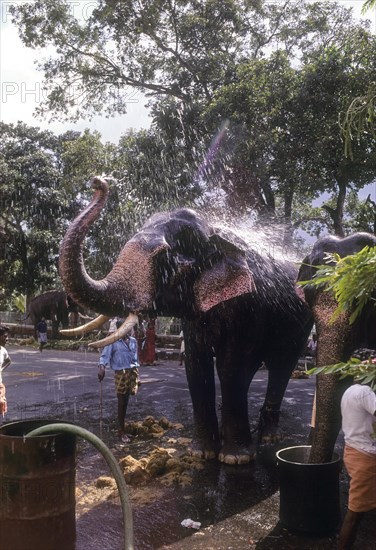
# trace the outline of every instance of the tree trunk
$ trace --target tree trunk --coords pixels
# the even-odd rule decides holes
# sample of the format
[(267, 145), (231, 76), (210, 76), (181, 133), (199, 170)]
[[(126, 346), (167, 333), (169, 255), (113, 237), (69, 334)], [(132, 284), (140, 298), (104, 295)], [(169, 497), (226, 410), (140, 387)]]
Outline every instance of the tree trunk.
[[(321, 374), (317, 376), (316, 399), (316, 414), (314, 438), (309, 461), (313, 463), (323, 463), (331, 461), (335, 443), (341, 426), (341, 419), (340, 402), (344, 389), (351, 383), (348, 379), (343, 383), (339, 379), (338, 375), (330, 374)], [(335, 322), (331, 322), (332, 316), (337, 306), (336, 300), (326, 292), (318, 294), (313, 307), (314, 316), (318, 340), (316, 367), (326, 366), (337, 363), (342, 360), (344, 346), (350, 335), (352, 328), (349, 322), (349, 313), (341, 314)]]
[(293, 236), (294, 228), (291, 222), (292, 212), (292, 205), (294, 193), (293, 186), (289, 186), (286, 190), (284, 194), (284, 211), (285, 225), (283, 243), (285, 248), (289, 249), (293, 243)]
[(339, 190), (335, 210), (327, 205), (323, 205), (322, 208), (328, 212), (333, 221), (334, 234), (340, 237), (344, 237), (345, 235), (343, 224), (343, 220), (344, 204), (346, 196), (347, 188), (345, 182), (338, 181)]

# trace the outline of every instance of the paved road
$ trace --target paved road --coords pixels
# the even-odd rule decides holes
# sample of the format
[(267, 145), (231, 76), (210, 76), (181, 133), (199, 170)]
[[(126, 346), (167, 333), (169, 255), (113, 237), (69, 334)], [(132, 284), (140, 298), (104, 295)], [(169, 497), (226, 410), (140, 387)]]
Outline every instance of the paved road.
[[(261, 449), (255, 464), (239, 467), (224, 466), (215, 462), (207, 462), (204, 470), (194, 476), (191, 486), (166, 488), (154, 483), (152, 488), (159, 497), (145, 504), (133, 504), (136, 550), (172, 549), (177, 550), (224, 550), (263, 549), (335, 550), (335, 537), (311, 537), (290, 533), (279, 524), (279, 508), (278, 477), (274, 460), (276, 448)], [(98, 352), (64, 352), (47, 349), (42, 353), (32, 348), (8, 346), (13, 363), (4, 375), (8, 400), (7, 422), (32, 418), (56, 419), (73, 422), (99, 435), (119, 459), (127, 454), (140, 457), (156, 443), (135, 440), (128, 446), (119, 446), (116, 437), (116, 400), (111, 372), (105, 377), (102, 388), (102, 410), (100, 406), (100, 386), (97, 379)], [(91, 446), (78, 444), (77, 484), (83, 496), (77, 499), (77, 550), (116, 550), (123, 547), (123, 528), (119, 503), (108, 501), (88, 505), (87, 492), (90, 485), (99, 475), (108, 475), (108, 469), (103, 460)], [(192, 411), (184, 370), (176, 361), (165, 361), (156, 366), (140, 369), (142, 384), (138, 395), (130, 400), (127, 418), (137, 421), (150, 414), (156, 417), (166, 416), (170, 421), (183, 423), (184, 429), (177, 435), (189, 437), (192, 432)], [(315, 379), (291, 379), (283, 403), (280, 425), (287, 436), (281, 447), (305, 444), (308, 432)], [(258, 413), (264, 397), (267, 379), (267, 371), (259, 371), (253, 380), (249, 395), (250, 424), (256, 428)], [(370, 550), (375, 548), (375, 514), (369, 514), (362, 526), (354, 550)], [(181, 527), (181, 521), (189, 517), (202, 522), (202, 527), (198, 532)], [(341, 473), (341, 496), (343, 511), (347, 496), (348, 484), (347, 475)], [(337, 449), (341, 454), (342, 440), (339, 436)], [(167, 439), (157, 444), (168, 446)], [(220, 395), (218, 391), (217, 401), (220, 409)]]
[[(8, 350), (13, 363), (3, 375), (7, 390), (8, 410), (6, 420), (11, 421), (50, 416), (61, 419), (67, 417), (80, 422), (99, 422), (100, 408), (100, 385), (97, 378), (97, 365), (99, 356), (97, 352), (69, 352), (46, 349), (41, 353), (33, 348), (8, 346)], [(157, 402), (173, 392), (174, 398), (179, 400), (181, 396), (189, 401), (189, 396), (183, 368), (177, 366), (176, 362), (166, 362), (154, 367), (147, 367), (140, 369), (141, 381), (145, 383), (148, 401)], [(109, 370), (103, 382), (102, 393), (104, 419), (111, 419), (115, 411), (114, 406), (116, 401), (112, 374)], [(139, 396), (132, 400), (129, 407), (129, 412), (134, 408), (138, 408), (144, 392), (140, 392)]]
[[(100, 408), (100, 387), (97, 377), (97, 365), (99, 356), (97, 352), (67, 352), (47, 349), (41, 353), (33, 348), (8, 346), (13, 363), (4, 374), (4, 380), (7, 388), (8, 410), (6, 421), (11, 421), (52, 415), (58, 418), (72, 415), (78, 420), (85, 420), (85, 417), (99, 420)], [(140, 371), (142, 385), (138, 396), (130, 401), (128, 415), (143, 414), (145, 408), (152, 407), (148, 414), (171, 414), (171, 407), (174, 413), (185, 418), (175, 418), (174, 421), (190, 421), (190, 399), (184, 369), (174, 361), (164, 361), (153, 367), (142, 367)], [(301, 428), (306, 428), (309, 421), (315, 381), (311, 378), (306, 380), (291, 380), (285, 396), (282, 418), (291, 411)], [(111, 419), (114, 415), (115, 396), (112, 373), (108, 371), (102, 387), (104, 419)], [(250, 410), (261, 406), (265, 391), (266, 371), (259, 371), (252, 382), (250, 393)], [(218, 404), (221, 396), (218, 391)]]

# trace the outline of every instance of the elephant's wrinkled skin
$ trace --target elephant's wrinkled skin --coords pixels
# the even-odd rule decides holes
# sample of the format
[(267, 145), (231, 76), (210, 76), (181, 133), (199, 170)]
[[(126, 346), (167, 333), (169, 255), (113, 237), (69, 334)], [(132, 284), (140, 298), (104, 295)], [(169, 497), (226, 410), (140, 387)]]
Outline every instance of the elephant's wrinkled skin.
[[(350, 325), (349, 320), (352, 311), (342, 314), (333, 324), (332, 316), (337, 306), (337, 302), (330, 294), (312, 286), (306, 286), (304, 291), (306, 300), (313, 312), (317, 335), (317, 353), (316, 366), (320, 367), (348, 360), (356, 349), (361, 348), (376, 349), (376, 309), (373, 302), (366, 305), (357, 321)], [(341, 424), (340, 402), (343, 392), (351, 383), (351, 379), (339, 380), (338, 375), (317, 375), (316, 402), (316, 424), (310, 461), (316, 463), (322, 463), (330, 461)], [(376, 246), (376, 237), (366, 233), (356, 233), (343, 239), (333, 236), (329, 236), (319, 239), (313, 247), (312, 251), (303, 261), (298, 277), (299, 281), (308, 281), (312, 279), (316, 271), (316, 266), (325, 264), (326, 253), (337, 253), (341, 258), (358, 252), (366, 246)]]
[[(193, 406), (195, 429), (192, 447), (192, 453), (208, 458), (219, 456), (220, 460), (229, 463), (247, 463), (253, 456), (247, 406), (248, 388), (255, 373), (264, 360), (269, 370), (269, 383), (261, 417), (261, 435), (266, 441), (278, 437), (278, 422), (280, 406), (287, 383), (304, 345), (311, 327), (311, 315), (308, 308), (295, 292), (293, 271), (270, 258), (262, 257), (231, 235), (224, 235), (207, 224), (205, 220), (192, 210), (182, 209), (153, 216), (124, 247), (111, 272), (102, 280), (94, 281), (88, 276), (83, 265), (82, 252), (83, 241), (90, 226), (98, 216), (106, 200), (108, 191), (107, 183), (99, 178), (93, 178), (95, 193), (92, 202), (70, 225), (61, 245), (60, 258), (60, 273), (67, 292), (78, 302), (105, 315), (125, 315), (130, 311), (152, 312), (159, 315), (180, 317), (183, 321), (186, 352), (186, 370)], [(215, 403), (214, 364), (214, 357), (222, 391), (222, 425), (219, 431)]]
[(78, 306), (66, 293), (65, 291), (55, 290), (50, 290), (33, 298), (28, 305), (26, 320), (29, 316), (35, 328), (42, 317), (52, 321), (52, 332), (53, 338), (58, 338), (59, 334), (58, 329), (60, 325), (64, 328), (68, 327), (69, 317), (69, 313), (73, 313), (77, 315), (79, 310), (83, 313), (83, 309)]

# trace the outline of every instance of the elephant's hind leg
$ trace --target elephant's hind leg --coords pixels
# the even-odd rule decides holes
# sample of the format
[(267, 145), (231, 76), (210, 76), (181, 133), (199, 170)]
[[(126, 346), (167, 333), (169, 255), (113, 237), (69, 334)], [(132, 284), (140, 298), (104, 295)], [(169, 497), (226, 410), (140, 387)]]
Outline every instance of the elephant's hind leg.
[(293, 370), (298, 359), (298, 357), (287, 360), (282, 358), (272, 360), (267, 363), (269, 374), (267, 389), (264, 403), (260, 411), (259, 425), (258, 430), (258, 440), (259, 444), (265, 444), (276, 443), (283, 440), (283, 433), (279, 426), (280, 412), (282, 401)]
[(260, 410), (260, 414), (258, 432), (258, 443), (263, 444), (276, 443), (282, 441), (284, 437), (282, 432), (279, 426), (280, 410), (280, 405), (269, 403), (268, 405), (264, 404)]

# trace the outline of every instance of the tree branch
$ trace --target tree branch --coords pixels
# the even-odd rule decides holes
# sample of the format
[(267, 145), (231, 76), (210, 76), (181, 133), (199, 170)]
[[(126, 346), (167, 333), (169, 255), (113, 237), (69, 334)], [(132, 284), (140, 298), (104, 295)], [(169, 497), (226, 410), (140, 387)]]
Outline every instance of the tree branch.
[(305, 222), (316, 221), (323, 223), (326, 225), (328, 225), (328, 220), (325, 218), (318, 216), (314, 216), (312, 217), (305, 217), (301, 218), (293, 223), (292, 225), (293, 229), (296, 229)]

